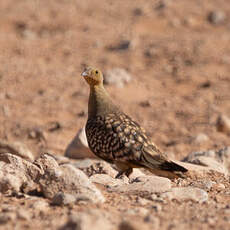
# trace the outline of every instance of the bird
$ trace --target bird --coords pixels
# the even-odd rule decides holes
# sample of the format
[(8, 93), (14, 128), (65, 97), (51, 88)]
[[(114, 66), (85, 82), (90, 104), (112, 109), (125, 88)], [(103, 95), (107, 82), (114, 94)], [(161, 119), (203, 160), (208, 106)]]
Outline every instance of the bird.
[(167, 155), (163, 152), (147, 137), (146, 132), (140, 125), (120, 109), (120, 107), (114, 104), (110, 96), (104, 87), (103, 80), (103, 74), (99, 69), (91, 67), (87, 67), (82, 73), (81, 75), (89, 85), (90, 90), (88, 104), (88, 117), (85, 129), (87, 139), (90, 150), (98, 157), (105, 161), (115, 165), (118, 170), (116, 178), (120, 178), (125, 175), (129, 177), (133, 170), (133, 168), (143, 168), (147, 169), (152, 173), (156, 175), (166, 177), (172, 179), (181, 177), (184, 178), (188, 170), (182, 166), (169, 159)]

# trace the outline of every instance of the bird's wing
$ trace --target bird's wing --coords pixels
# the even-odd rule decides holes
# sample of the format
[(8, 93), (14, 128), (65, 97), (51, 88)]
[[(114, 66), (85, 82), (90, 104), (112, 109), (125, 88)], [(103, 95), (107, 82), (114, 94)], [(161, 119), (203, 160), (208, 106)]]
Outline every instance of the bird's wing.
[(134, 121), (128, 116), (124, 114), (120, 114), (115, 117), (110, 119), (111, 121), (114, 119), (115, 122), (112, 123), (112, 129), (116, 137), (119, 142), (119, 148), (114, 151), (113, 153), (116, 160), (130, 162), (140, 166), (144, 166), (142, 159), (144, 159), (142, 155), (144, 154), (147, 158), (151, 158), (153, 163), (155, 160), (155, 164), (160, 164), (164, 162), (167, 158), (167, 156), (161, 152), (157, 146), (152, 143), (148, 138), (145, 131), (138, 123)]
[(148, 137), (146, 136), (145, 131), (139, 124), (126, 115), (122, 113), (117, 120), (117, 125), (113, 126), (113, 131), (118, 135), (120, 144), (118, 149), (113, 153), (116, 159), (122, 162), (133, 164), (135, 166), (139, 166), (146, 167), (150, 169), (156, 169), (169, 171), (174, 172), (186, 172), (187, 170), (181, 166), (169, 160), (166, 154), (161, 151), (154, 143), (150, 141)]

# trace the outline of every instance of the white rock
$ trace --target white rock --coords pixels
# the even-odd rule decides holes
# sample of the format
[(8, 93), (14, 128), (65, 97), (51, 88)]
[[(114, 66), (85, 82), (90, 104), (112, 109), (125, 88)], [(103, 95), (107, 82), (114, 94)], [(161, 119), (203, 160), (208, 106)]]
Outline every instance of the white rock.
[(211, 150), (198, 152), (194, 152), (190, 153), (187, 157), (183, 159), (183, 161), (198, 165), (207, 166), (206, 170), (213, 170), (222, 173), (226, 175), (228, 174), (228, 166), (230, 169), (230, 148), (228, 147), (222, 149), (217, 151)]
[(76, 201), (76, 197), (74, 195), (66, 193), (60, 192), (59, 192), (56, 194), (55, 195), (52, 200), (52, 204), (55, 205), (65, 205), (74, 204)]
[(114, 186), (110, 188), (111, 191), (120, 192), (130, 194), (140, 194), (140, 192), (151, 194), (152, 193), (159, 193), (163, 192), (168, 191), (171, 189), (171, 182), (169, 179), (161, 177), (155, 176), (142, 176), (142, 177), (135, 178), (137, 179), (132, 183), (119, 186)]
[(31, 151), (27, 148), (27, 146), (20, 142), (15, 142), (11, 143), (7, 141), (3, 140), (0, 140), (0, 154), (5, 153), (10, 153), (16, 155), (32, 162), (34, 161), (34, 156)]
[(202, 133), (200, 133), (195, 137), (194, 141), (195, 143), (200, 144), (205, 142), (209, 140), (209, 138), (206, 134)]
[(217, 119), (216, 126), (218, 131), (221, 132), (225, 133), (226, 134), (230, 134), (230, 118), (224, 115), (220, 115)]
[(215, 25), (223, 24), (223, 23), (226, 19), (226, 13), (223, 11), (212, 11), (208, 14), (208, 18), (209, 22)]
[(88, 211), (84, 212), (79, 212), (72, 214), (66, 224), (59, 229), (62, 230), (71, 229), (88, 230), (112, 230), (114, 229), (114, 225), (108, 220), (107, 215), (109, 213), (105, 213), (105, 212), (93, 209), (89, 209)]
[(31, 206), (30, 204), (30, 208), (31, 208), (37, 211), (45, 213), (46, 212), (49, 210), (49, 204), (44, 200), (36, 200)]
[(117, 176), (118, 171), (117, 171), (113, 168), (112, 168), (111, 164), (108, 163), (102, 160), (90, 159), (85, 159), (83, 160), (79, 160), (73, 163), (73, 164), (76, 168), (80, 169), (85, 172), (88, 176), (91, 176), (95, 174), (107, 174), (112, 177), (115, 178), (116, 174)]
[(70, 164), (64, 164), (60, 166), (57, 163), (54, 158), (48, 155), (44, 154), (39, 159), (35, 161), (44, 171), (43, 175), (39, 179), (39, 183), (41, 187), (42, 191), (47, 198), (51, 199), (59, 192), (67, 193), (75, 196), (76, 198), (80, 196), (86, 200), (90, 201), (94, 203), (100, 202), (104, 202), (105, 200), (104, 196), (101, 193), (96, 187), (96, 186), (92, 184), (87, 176), (80, 170), (76, 168)]
[(216, 158), (225, 165), (225, 166), (230, 172), (230, 146), (228, 146), (215, 152)]
[(26, 193), (33, 190), (37, 188), (37, 185), (34, 183), (41, 173), (41, 170), (35, 165), (15, 155), (8, 153), (3, 153), (5, 154), (0, 154), (0, 192), (5, 193), (18, 193), (22, 191)]
[(161, 194), (162, 199), (163, 198), (166, 198), (170, 200), (175, 200), (173, 199), (180, 201), (186, 201), (190, 200), (195, 201), (201, 203), (202, 203), (208, 200), (208, 194), (207, 192), (203, 190), (198, 188), (188, 187), (181, 187), (179, 188), (172, 188), (172, 190), (168, 192)]
[(124, 69), (118, 68), (112, 68), (114, 69), (106, 70), (104, 78), (105, 84), (109, 84), (117, 86), (115, 87), (123, 88), (125, 84), (131, 81), (131, 77), (129, 73)]
[(88, 158), (97, 158), (91, 151), (88, 146), (88, 144), (85, 132), (85, 128), (81, 128), (68, 146), (66, 150), (65, 151), (65, 156), (71, 158), (75, 159)]
[(17, 217), (20, 219), (28, 221), (31, 219), (31, 214), (28, 210), (24, 209), (22, 209), (20, 208), (17, 212)]
[(114, 186), (123, 185), (124, 183), (124, 181), (120, 179), (115, 179), (110, 176), (106, 174), (95, 174), (91, 176), (90, 179), (91, 182), (101, 184), (105, 186)]

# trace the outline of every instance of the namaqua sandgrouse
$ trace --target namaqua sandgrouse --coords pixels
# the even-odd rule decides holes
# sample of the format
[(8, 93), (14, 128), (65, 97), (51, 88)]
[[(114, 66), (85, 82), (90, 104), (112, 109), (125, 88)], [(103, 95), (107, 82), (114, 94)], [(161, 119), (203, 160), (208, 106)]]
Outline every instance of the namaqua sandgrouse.
[(128, 177), (132, 172), (133, 168), (143, 167), (146, 168), (154, 174), (171, 178), (183, 177), (183, 174), (188, 171), (183, 167), (169, 160), (166, 154), (160, 151), (158, 147), (146, 136), (144, 129), (140, 127), (138, 123), (134, 121), (124, 113), (115, 105), (113, 103), (103, 85), (103, 75), (100, 70), (92, 68), (87, 68), (82, 74), (86, 81), (90, 87), (90, 94), (88, 104), (88, 118), (85, 130), (89, 146), (93, 153), (100, 158), (108, 162), (116, 165), (119, 171), (117, 178), (124, 174)]

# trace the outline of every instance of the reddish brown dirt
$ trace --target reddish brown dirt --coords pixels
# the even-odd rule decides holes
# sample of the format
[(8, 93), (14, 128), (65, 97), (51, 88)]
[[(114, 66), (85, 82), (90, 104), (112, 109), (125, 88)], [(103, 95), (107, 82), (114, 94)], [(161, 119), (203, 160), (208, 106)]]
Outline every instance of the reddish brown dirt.
[[(173, 158), (180, 159), (192, 151), (221, 148), (229, 144), (230, 137), (216, 130), (216, 120), (219, 114), (230, 116), (230, 5), (228, 0), (166, 1), (166, 6), (162, 8), (161, 1), (111, 0), (60, 1), (50, 0), (45, 1), (8, 0), (0, 2), (0, 123), (0, 138), (25, 143), (38, 155), (42, 152), (47, 151), (61, 155), (78, 130), (85, 124), (89, 89), (80, 74), (85, 65), (97, 66), (104, 71), (113, 67), (125, 68), (132, 76), (132, 81), (123, 88), (107, 87), (115, 102), (120, 105), (125, 112), (142, 124), (156, 144)], [(157, 214), (153, 211), (153, 215), (159, 216), (161, 229), (229, 229), (230, 221), (224, 213), (224, 208), (230, 201), (229, 194), (221, 197), (221, 203), (215, 202), (216, 191), (208, 204), (184, 203), (171, 202), (163, 205), (162, 211)], [(35, 220), (38, 226), (55, 229), (63, 224), (68, 214), (68, 208), (51, 208), (41, 215), (35, 210), (30, 210), (34, 214), (31, 222), (16, 220), (20, 228), (30, 228)], [(112, 200), (98, 208), (109, 210), (120, 218), (122, 214), (117, 204), (124, 202), (128, 208), (136, 205), (127, 197), (121, 197), (114, 195)], [(213, 25), (207, 19), (209, 11), (223, 11), (226, 15), (225, 21), (219, 25)], [(15, 198), (1, 197), (1, 206), (5, 203), (14, 207), (27, 206), (27, 202)], [(108, 48), (116, 46), (123, 40), (128, 40), (132, 43), (129, 48), (124, 50), (112, 50)], [(199, 144), (194, 142), (194, 138), (201, 132), (210, 137), (208, 141)], [(41, 130), (46, 140), (30, 137), (31, 130)], [(62, 127), (54, 131), (48, 131), (55, 121)], [(143, 107), (140, 103), (148, 101), (151, 106)], [(214, 227), (209, 219), (216, 218)], [(8, 222), (10, 228), (16, 223)], [(138, 217), (142, 223), (143, 217)]]

